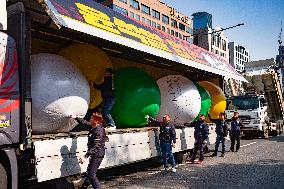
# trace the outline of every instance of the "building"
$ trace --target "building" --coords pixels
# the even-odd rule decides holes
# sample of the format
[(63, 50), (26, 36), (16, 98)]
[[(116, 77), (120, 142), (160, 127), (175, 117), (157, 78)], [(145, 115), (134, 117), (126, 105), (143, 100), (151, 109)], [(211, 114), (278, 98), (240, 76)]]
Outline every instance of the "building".
[(248, 49), (240, 45), (235, 42), (229, 42), (229, 62), (236, 70), (237, 71), (241, 73), (244, 72), (245, 68), (245, 63), (250, 62), (250, 55)]
[(172, 7), (159, 0), (95, 0), (98, 2), (113, 9), (138, 21), (139, 21), (163, 31), (174, 36), (178, 37), (191, 43), (193, 43), (193, 35), (192, 37), (193, 29), (193, 23), (192, 19), (182, 14)]
[[(193, 26), (194, 44), (209, 51), (222, 57), (228, 62), (229, 62), (229, 56), (228, 39), (225, 35), (223, 31), (221, 31), (220, 32), (221, 28), (217, 27), (213, 29), (212, 24), (212, 15), (208, 13), (204, 12), (200, 12), (192, 14), (193, 18)], [(213, 34), (211, 33), (214, 32)]]

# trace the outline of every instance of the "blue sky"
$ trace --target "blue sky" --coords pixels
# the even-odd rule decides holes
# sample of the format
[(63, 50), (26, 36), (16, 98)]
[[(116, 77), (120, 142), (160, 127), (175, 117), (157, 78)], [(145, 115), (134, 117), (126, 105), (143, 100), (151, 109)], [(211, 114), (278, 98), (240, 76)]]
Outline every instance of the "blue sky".
[[(280, 22), (282, 21), (284, 26), (284, 0), (161, 0), (164, 2), (176, 8), (180, 12), (186, 15), (191, 16), (192, 13), (201, 11), (205, 11), (212, 14), (213, 27), (219, 26), (224, 28), (241, 23), (245, 23), (245, 25), (225, 31), (225, 35), (229, 38), (229, 41), (234, 41), (248, 48), (251, 54), (251, 60), (260, 60), (270, 58), (274, 58), (278, 52), (278, 42), (277, 42), (280, 31)], [(284, 41), (284, 35), (282, 32), (282, 41)]]

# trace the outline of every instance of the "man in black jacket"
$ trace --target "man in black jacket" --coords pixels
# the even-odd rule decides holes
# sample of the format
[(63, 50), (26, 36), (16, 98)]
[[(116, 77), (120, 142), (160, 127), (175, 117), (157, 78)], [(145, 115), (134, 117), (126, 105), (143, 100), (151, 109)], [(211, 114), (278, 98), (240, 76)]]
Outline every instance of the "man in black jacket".
[(233, 153), (234, 151), (235, 143), (236, 141), (236, 151), (237, 153), (240, 147), (241, 131), (241, 130), (243, 126), (242, 120), (239, 117), (239, 116), (238, 112), (234, 112), (234, 115), (231, 121), (231, 126), (230, 135), (231, 145), (230, 149)]
[(93, 87), (101, 91), (101, 96), (103, 100), (103, 115), (104, 119), (106, 122), (108, 127), (112, 130), (116, 129), (115, 123), (110, 113), (114, 104), (115, 104), (115, 94), (114, 89), (113, 74), (113, 70), (110, 68), (106, 68), (105, 73), (105, 75), (103, 83), (99, 84), (93, 83)]
[(163, 122), (159, 122), (159, 121), (147, 116), (146, 117), (148, 120), (156, 125), (160, 126), (160, 135), (159, 133), (160, 146), (162, 154), (163, 161), (165, 170), (167, 171), (168, 170), (168, 166), (167, 157), (168, 156), (172, 167), (171, 170), (174, 174), (176, 171), (175, 164), (175, 160), (172, 151), (172, 147), (175, 147), (176, 139), (176, 134), (174, 125), (170, 121), (171, 119), (169, 115), (164, 115), (163, 118)]
[(83, 184), (80, 189), (85, 189), (91, 184), (93, 188), (100, 189), (101, 187), (99, 182), (96, 176), (96, 173), (104, 157), (105, 153), (105, 146), (106, 136), (104, 128), (102, 124), (103, 120), (102, 115), (99, 113), (93, 113), (89, 122), (81, 118), (75, 118), (76, 121), (85, 125), (93, 128), (88, 132), (88, 137), (87, 152), (84, 157), (86, 158), (90, 157), (89, 162), (89, 164), (87, 170), (87, 174)]
[(225, 137), (227, 136), (228, 132), (228, 125), (225, 119), (225, 114), (220, 112), (219, 119), (211, 119), (210, 115), (208, 115), (210, 120), (211, 121), (216, 124), (216, 128), (215, 131), (217, 135), (215, 145), (215, 150), (211, 157), (216, 157), (218, 152), (219, 144), (222, 143), (222, 146), (221, 157), (224, 157), (225, 153)]
[(197, 163), (199, 164), (203, 164), (204, 156), (204, 148), (206, 144), (206, 139), (208, 138), (209, 132), (209, 128), (206, 122), (205, 121), (205, 117), (202, 113), (200, 116), (200, 120), (193, 122), (194, 128), (195, 128), (194, 135), (195, 140), (193, 152), (192, 157), (185, 162), (188, 163), (194, 163), (197, 153), (198, 149), (200, 151), (200, 155), (199, 160)]

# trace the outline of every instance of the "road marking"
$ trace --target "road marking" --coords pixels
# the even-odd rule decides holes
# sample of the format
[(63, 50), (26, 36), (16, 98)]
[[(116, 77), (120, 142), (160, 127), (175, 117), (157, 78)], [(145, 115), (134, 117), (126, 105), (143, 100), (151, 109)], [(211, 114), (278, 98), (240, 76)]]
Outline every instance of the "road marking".
[(249, 146), (258, 142), (253, 142), (251, 143), (240, 146), (241, 148), (244, 147)]

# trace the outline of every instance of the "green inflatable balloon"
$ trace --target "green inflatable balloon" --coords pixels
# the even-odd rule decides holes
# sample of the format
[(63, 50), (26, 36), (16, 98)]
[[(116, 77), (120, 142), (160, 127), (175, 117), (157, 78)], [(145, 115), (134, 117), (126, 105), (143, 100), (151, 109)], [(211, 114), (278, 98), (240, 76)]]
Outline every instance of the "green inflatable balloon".
[(115, 91), (116, 101), (114, 106), (112, 110), (112, 115), (116, 124), (119, 128), (140, 127), (144, 126), (148, 123), (145, 117), (147, 115), (154, 117), (157, 115), (160, 108), (161, 97), (159, 88), (155, 80), (147, 73), (141, 69), (132, 67), (128, 67), (117, 70), (114, 76)]
[(201, 97), (201, 109), (198, 115), (195, 119), (196, 120), (198, 120), (200, 115), (203, 114), (206, 116), (208, 113), (211, 107), (212, 101), (211, 103), (211, 98), (209, 94), (206, 89), (205, 89), (200, 85), (198, 83), (194, 83), (198, 90)]

